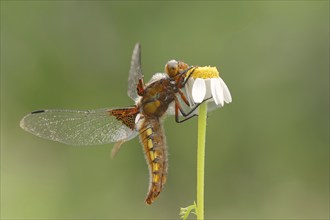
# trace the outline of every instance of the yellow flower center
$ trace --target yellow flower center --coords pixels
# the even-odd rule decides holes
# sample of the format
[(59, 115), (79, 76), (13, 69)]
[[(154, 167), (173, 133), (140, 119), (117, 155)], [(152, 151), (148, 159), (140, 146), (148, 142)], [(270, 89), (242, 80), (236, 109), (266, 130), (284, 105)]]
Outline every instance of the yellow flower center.
[(187, 75), (193, 71), (194, 69), (194, 71), (191, 75), (191, 77), (195, 79), (198, 78), (206, 79), (209, 78), (215, 78), (219, 77), (219, 73), (216, 67), (205, 66), (203, 67), (199, 67), (193, 68), (189, 71)]

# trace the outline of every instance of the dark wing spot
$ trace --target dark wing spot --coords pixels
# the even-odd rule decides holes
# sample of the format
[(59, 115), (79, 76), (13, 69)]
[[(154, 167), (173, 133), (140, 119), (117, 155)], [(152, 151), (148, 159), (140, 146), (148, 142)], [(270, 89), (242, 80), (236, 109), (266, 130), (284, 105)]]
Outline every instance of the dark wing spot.
[(37, 110), (30, 113), (33, 114), (42, 113), (46, 111), (44, 110)]

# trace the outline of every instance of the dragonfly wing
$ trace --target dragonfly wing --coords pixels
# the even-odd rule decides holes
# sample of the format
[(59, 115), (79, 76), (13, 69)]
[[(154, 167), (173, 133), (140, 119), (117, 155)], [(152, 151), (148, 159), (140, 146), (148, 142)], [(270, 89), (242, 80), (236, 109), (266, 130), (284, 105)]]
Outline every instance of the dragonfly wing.
[(121, 141), (127, 141), (137, 136), (138, 132), (130, 128), (115, 117), (109, 114), (113, 109), (102, 109), (98, 110), (81, 111), (75, 110), (42, 110), (33, 112), (27, 115), (21, 120), (20, 125), (23, 129), (39, 137), (72, 145), (97, 145)]
[(135, 101), (139, 96), (138, 97), (137, 91), (137, 87), (139, 80), (143, 78), (142, 70), (141, 65), (141, 47), (140, 43), (137, 43), (134, 48), (131, 61), (131, 65), (129, 73), (128, 84), (128, 96)]

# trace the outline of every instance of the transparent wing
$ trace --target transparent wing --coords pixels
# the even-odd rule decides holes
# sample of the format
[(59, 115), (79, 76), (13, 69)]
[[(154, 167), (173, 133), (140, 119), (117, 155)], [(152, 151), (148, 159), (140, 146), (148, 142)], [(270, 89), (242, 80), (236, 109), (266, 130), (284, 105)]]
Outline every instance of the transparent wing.
[(139, 96), (138, 97), (137, 90), (137, 85), (140, 79), (144, 78), (143, 77), (141, 66), (141, 45), (138, 43), (137, 43), (134, 48), (131, 61), (131, 65), (129, 73), (128, 84), (128, 96), (135, 101)]
[(73, 110), (42, 110), (33, 112), (27, 115), (21, 120), (20, 125), (23, 129), (39, 137), (72, 145), (97, 145), (121, 141), (126, 141), (135, 137), (138, 133), (124, 124), (115, 117), (110, 115), (111, 109), (102, 109), (98, 110), (83, 111)]

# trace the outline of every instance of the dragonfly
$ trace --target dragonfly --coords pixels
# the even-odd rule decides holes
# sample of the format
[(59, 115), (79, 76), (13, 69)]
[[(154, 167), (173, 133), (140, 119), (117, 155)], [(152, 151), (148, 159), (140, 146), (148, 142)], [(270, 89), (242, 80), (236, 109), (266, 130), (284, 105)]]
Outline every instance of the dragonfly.
[[(131, 61), (128, 80), (128, 95), (134, 102), (134, 106), (119, 108), (108, 108), (93, 110), (70, 110), (58, 109), (40, 110), (34, 111), (24, 117), (20, 123), (20, 127), (29, 132), (39, 137), (71, 145), (98, 145), (111, 143), (115, 143), (111, 153), (113, 158), (124, 142), (128, 141), (137, 136), (138, 136), (143, 147), (149, 170), (150, 179), (148, 192), (145, 202), (150, 205), (158, 196), (164, 187), (167, 178), (168, 158), (166, 139), (162, 123), (165, 115), (174, 115), (176, 122), (180, 123), (197, 115), (195, 111), (199, 104), (192, 106), (185, 94), (184, 87), (195, 68), (181, 61), (171, 60), (166, 63), (165, 68), (165, 73), (158, 73), (154, 74), (149, 82), (145, 84), (141, 66), (141, 46), (138, 42), (134, 48)], [(183, 108), (184, 104), (189, 110)]]

